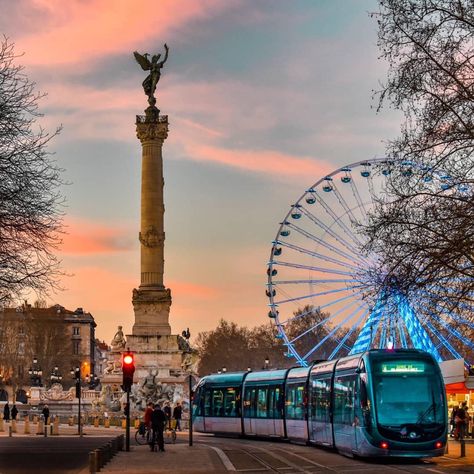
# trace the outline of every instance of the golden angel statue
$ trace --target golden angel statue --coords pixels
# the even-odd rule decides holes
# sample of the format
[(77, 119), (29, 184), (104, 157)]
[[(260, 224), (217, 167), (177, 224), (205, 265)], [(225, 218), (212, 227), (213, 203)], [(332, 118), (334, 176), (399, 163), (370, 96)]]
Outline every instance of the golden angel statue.
[(159, 61), (161, 54), (151, 56), (151, 62), (148, 58), (149, 54), (147, 53), (141, 55), (136, 51), (133, 53), (136, 60), (144, 71), (150, 71), (149, 75), (145, 79), (142, 84), (145, 93), (148, 97), (148, 101), (150, 105), (154, 105), (156, 101), (154, 97), (154, 93), (161, 74), (161, 70), (168, 58), (169, 47), (164, 43), (165, 53), (164, 60)]

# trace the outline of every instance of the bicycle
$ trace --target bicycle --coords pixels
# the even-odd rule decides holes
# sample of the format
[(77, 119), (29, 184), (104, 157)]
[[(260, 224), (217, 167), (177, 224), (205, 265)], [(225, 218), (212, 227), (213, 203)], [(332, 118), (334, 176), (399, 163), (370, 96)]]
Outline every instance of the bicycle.
[(164, 429), (164, 435), (165, 443), (175, 443), (177, 438), (176, 431), (176, 427), (177, 423), (175, 419), (171, 419), (166, 422)]
[(135, 440), (138, 445), (142, 445), (149, 444), (151, 440), (152, 433), (151, 429), (142, 422), (141, 422), (135, 434)]

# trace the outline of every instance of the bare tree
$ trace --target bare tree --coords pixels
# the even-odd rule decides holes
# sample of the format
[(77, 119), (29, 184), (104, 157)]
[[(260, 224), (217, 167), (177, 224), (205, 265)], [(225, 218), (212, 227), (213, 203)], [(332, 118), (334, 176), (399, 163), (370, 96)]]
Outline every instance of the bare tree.
[(380, 11), (373, 14), (379, 25), (379, 44), (381, 55), (389, 64), (388, 76), (379, 93), (379, 110), (387, 104), (403, 111), (405, 118), (398, 138), (388, 143), (387, 152), (390, 171), (386, 195), (379, 199), (367, 226), (364, 230), (369, 239), (366, 250), (377, 254), (380, 258), (372, 272), (372, 287), (378, 294), (392, 284), (405, 293), (420, 293), (432, 300), (433, 308), (459, 312), (465, 315), (471, 315), (474, 292), (474, 155), (474, 6), (471, 0), (380, 0)]
[(60, 273), (58, 258), (52, 253), (60, 241), (62, 222), (62, 215), (61, 211), (62, 199), (59, 188), (62, 183), (59, 169), (48, 152), (46, 147), (59, 130), (51, 134), (36, 125), (36, 121), (41, 115), (38, 111), (38, 103), (43, 95), (35, 92), (35, 84), (24, 74), (23, 67), (16, 64), (18, 57), (15, 53), (13, 44), (5, 38), (0, 42), (0, 304), (20, 295), (25, 289), (33, 289), (39, 293), (46, 292), (57, 284), (57, 279)]

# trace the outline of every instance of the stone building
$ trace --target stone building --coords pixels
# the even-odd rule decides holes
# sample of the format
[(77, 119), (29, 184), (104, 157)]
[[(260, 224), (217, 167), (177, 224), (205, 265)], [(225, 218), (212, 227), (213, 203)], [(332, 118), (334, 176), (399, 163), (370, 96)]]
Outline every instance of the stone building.
[[(96, 324), (92, 315), (78, 308), (74, 311), (69, 310), (58, 304), (50, 307), (41, 307), (37, 304), (33, 306), (26, 302), (19, 307), (0, 309), (0, 399), (5, 397), (7, 392), (10, 400), (15, 392), (21, 399), (28, 391), (30, 386), (40, 382), (44, 386), (49, 386), (51, 382), (51, 374), (56, 366), (62, 377), (62, 383), (65, 388), (70, 387), (73, 383), (70, 373), (71, 367), (80, 366), (83, 377), (93, 372), (95, 364), (95, 330)], [(32, 369), (41, 370), (41, 374), (34, 380), (31, 373)], [(34, 364), (35, 357), (38, 362)]]

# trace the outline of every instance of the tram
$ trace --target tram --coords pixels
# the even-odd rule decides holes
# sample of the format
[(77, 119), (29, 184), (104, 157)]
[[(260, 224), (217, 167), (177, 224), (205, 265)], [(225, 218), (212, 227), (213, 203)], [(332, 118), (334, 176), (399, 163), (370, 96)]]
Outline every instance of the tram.
[(200, 432), (255, 437), (281, 438), (290, 441), (334, 448), (344, 455), (367, 457), (408, 457), (419, 458), (440, 456), (444, 454), (447, 438), (447, 406), (443, 380), (438, 364), (430, 354), (416, 349), (393, 349), (389, 350), (373, 350), (339, 359), (314, 363), (309, 367), (297, 367), (288, 369), (233, 373), (205, 376), (196, 386), (193, 401), (194, 429)]

